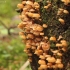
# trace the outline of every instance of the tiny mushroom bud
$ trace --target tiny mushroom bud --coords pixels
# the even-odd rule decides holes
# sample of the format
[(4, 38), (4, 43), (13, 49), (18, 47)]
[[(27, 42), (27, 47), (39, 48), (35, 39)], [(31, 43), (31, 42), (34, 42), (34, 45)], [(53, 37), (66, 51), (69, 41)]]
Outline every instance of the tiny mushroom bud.
[(43, 28), (47, 28), (48, 27), (47, 24), (43, 24)]
[(51, 38), (50, 36), (50, 41), (52, 41), (56, 42), (56, 38), (57, 37), (53, 36)]
[(41, 31), (40, 35), (44, 35), (43, 31), (42, 33)]
[(47, 40), (48, 40), (48, 37), (47, 36), (43, 37)]
[(61, 18), (59, 18), (58, 21), (62, 24), (64, 25), (65, 24), (65, 20)]
[(35, 9), (39, 9), (40, 7), (40, 5), (36, 2), (34, 2), (34, 5)]
[(70, 13), (66, 10), (64, 10), (63, 13), (68, 14)]
[(45, 9), (48, 9), (48, 6), (44, 6)]
[(63, 11), (65, 9), (59, 8), (60, 11)]
[(50, 7), (51, 5), (51, 3), (50, 3), (46, 6)]
[(50, 3), (46, 6), (43, 7), (46, 9), (48, 9), (51, 5), (51, 3)]
[(57, 14), (58, 15), (62, 15), (63, 14), (63, 10), (65, 9), (59, 8)]

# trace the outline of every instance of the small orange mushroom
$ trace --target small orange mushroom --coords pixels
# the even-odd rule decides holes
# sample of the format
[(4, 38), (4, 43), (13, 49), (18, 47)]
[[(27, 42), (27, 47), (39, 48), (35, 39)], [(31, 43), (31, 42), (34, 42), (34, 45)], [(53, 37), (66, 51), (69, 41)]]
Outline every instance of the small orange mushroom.
[(62, 40), (60, 41), (62, 45), (62, 46), (67, 47), (68, 45), (66, 40)]
[(36, 13), (33, 13), (32, 17), (38, 19), (40, 18), (40, 14)]
[(64, 25), (65, 24), (65, 20), (61, 18), (59, 18), (58, 21), (62, 24)]
[(44, 55), (40, 55), (39, 58), (44, 59), (45, 59), (45, 56)]
[(68, 14), (70, 13), (66, 10), (64, 10), (63, 13)]
[(55, 36), (51, 36), (50, 39), (50, 41), (52, 41), (56, 42), (56, 37)]
[(58, 64), (61, 63), (61, 59), (56, 59), (56, 62), (54, 62)]
[(47, 65), (46, 64), (44, 65), (41, 64), (40, 67), (42, 70), (45, 69), (47, 69)]
[(56, 66), (61, 69), (63, 68), (63, 64), (61, 63), (60, 63)]
[(43, 24), (43, 28), (47, 28), (48, 27), (47, 24)]
[(24, 7), (23, 4), (19, 4), (16, 6), (20, 9), (22, 9)]
[(41, 59), (41, 60), (38, 61), (39, 64), (45, 65), (46, 63), (46, 61)]
[(51, 63), (55, 63), (56, 59), (53, 57), (47, 57), (46, 60)]

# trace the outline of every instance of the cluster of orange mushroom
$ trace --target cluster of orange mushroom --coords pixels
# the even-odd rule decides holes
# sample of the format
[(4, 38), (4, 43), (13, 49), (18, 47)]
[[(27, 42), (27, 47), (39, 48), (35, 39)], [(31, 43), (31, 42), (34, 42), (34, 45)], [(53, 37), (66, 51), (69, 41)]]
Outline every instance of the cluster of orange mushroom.
[[(26, 45), (26, 47), (24, 51), (28, 54), (29, 58), (29, 61), (32, 62), (32, 58), (31, 60), (32, 55), (34, 55), (34, 54), (38, 56), (40, 59), (38, 62), (39, 66), (40, 65), (38, 69), (39, 70), (46, 70), (47, 68), (51, 68), (55, 69), (59, 68), (62, 69), (64, 65), (63, 65), (62, 61), (61, 57), (62, 59), (63, 53), (60, 51), (63, 50), (61, 51), (66, 52), (66, 49), (68, 45), (66, 40), (63, 39), (58, 42), (58, 41), (60, 37), (60, 35), (58, 39), (54, 36), (51, 36), (49, 39), (49, 37), (44, 35), (44, 29), (48, 27), (48, 25), (46, 24), (41, 24), (41, 17), (40, 12), (39, 10), (40, 6), (38, 2), (35, 2), (31, 0), (23, 0), (25, 1), (21, 1), (23, 2), (17, 5), (18, 8), (23, 10), (20, 15), (20, 17), (22, 21), (18, 26), (21, 30), (22, 28), (22, 32), (19, 33), (21, 36), (23, 40), (23, 41)], [(68, 14), (69, 12), (67, 10), (59, 8), (58, 13), (56, 14), (61, 15), (63, 13)], [(51, 42), (55, 43), (54, 46), (55, 44), (54, 48), (58, 48), (56, 50), (52, 49), (51, 46)], [(63, 24), (66, 22), (61, 18), (59, 18), (59, 21)], [(48, 3), (48, 5), (43, 7), (46, 8), (46, 9), (50, 7), (51, 5), (51, 3)], [(61, 0), (66, 4), (68, 3), (65, 3), (65, 0)], [(49, 51), (52, 53), (51, 55), (49, 52)], [(39, 21), (39, 22), (36, 21), (40, 20)]]

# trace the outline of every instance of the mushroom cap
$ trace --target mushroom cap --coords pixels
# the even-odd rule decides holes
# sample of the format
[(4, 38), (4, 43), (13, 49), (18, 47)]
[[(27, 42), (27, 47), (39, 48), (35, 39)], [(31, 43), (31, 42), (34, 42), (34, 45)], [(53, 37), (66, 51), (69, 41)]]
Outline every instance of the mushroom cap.
[(36, 29), (38, 31), (43, 31), (43, 27), (40, 25), (38, 25)]
[(53, 65), (52, 66), (53, 69), (57, 69), (57, 67), (58, 69), (57, 64)]
[(40, 18), (40, 14), (36, 13), (35, 14), (34, 12), (32, 17), (38, 19)]
[(43, 24), (43, 28), (47, 28), (48, 27), (47, 24)]
[(63, 64), (61, 63), (60, 63), (56, 66), (61, 69), (63, 68)]
[(39, 34), (43, 36), (45, 34), (42, 32)]
[(52, 41), (56, 42), (56, 37), (55, 36), (51, 36), (50, 39), (50, 41)]
[(34, 16), (32, 15), (34, 14), (30, 12), (26, 12), (26, 14), (30, 17)]
[(27, 37), (27, 39), (34, 39), (34, 35), (32, 34), (28, 34)]
[(41, 63), (40, 68), (43, 69), (47, 69), (47, 65), (42, 65)]
[(63, 56), (61, 55), (63, 54), (58, 52), (57, 55), (59, 56)]
[(62, 45), (62, 46), (67, 47), (68, 45), (66, 40), (62, 40), (60, 41)]
[(62, 44), (58, 43), (56, 43), (56, 47), (63, 47)]
[(47, 57), (46, 60), (51, 63), (55, 63), (56, 59), (53, 57)]
[(64, 10), (63, 13), (68, 14), (70, 13), (66, 10)]
[(58, 64), (61, 63), (61, 59), (56, 59), (56, 62), (54, 62)]
[(64, 19), (60, 18), (57, 20), (62, 24), (64, 25), (65, 23)]
[(42, 48), (45, 52), (46, 51), (50, 49), (50, 43), (44, 43), (42, 44)]
[(58, 50), (51, 50), (54, 54), (58, 53)]
[(66, 48), (62, 48), (62, 49), (65, 53), (66, 49)]
[(38, 55), (39, 56), (43, 54), (43, 50), (39, 50), (39, 48), (37, 51), (36, 49), (34, 54)]
[(27, 43), (26, 44), (26, 48), (31, 48), (31, 45)]
[(33, 2), (31, 1), (26, 1), (26, 4), (29, 5), (33, 5)]
[(22, 9), (24, 7), (23, 4), (19, 4), (16, 6), (20, 9)]
[(25, 3), (26, 5), (26, 1), (22, 1), (23, 6)]
[(37, 62), (41, 65), (46, 65), (46, 61), (44, 60), (40, 60)]
[(60, 1), (64, 2), (65, 5), (69, 5), (67, 4), (70, 3), (70, 0), (62, 0)]
[(40, 55), (39, 58), (44, 59), (45, 59), (45, 56), (44, 55)]
[(26, 38), (26, 36), (25, 35), (21, 35), (21, 38), (25, 40)]

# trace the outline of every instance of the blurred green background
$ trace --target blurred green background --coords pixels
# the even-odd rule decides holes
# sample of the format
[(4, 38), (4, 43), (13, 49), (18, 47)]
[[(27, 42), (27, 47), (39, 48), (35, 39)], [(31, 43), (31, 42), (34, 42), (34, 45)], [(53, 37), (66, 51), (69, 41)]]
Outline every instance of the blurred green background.
[[(20, 30), (19, 31), (19, 27), (18, 29), (17, 26), (21, 21), (18, 16), (20, 15), (16, 12), (17, 6), (17, 4), (20, 3), (21, 0), (0, 0), (0, 70), (19, 70), (22, 66), (27, 60), (27, 56), (23, 51), (25, 46), (24, 45), (22, 42), (22, 40), (19, 35), (20, 34), (18, 34)], [(25, 70), (31, 70), (29, 65)]]

